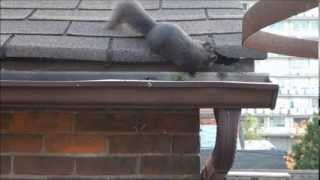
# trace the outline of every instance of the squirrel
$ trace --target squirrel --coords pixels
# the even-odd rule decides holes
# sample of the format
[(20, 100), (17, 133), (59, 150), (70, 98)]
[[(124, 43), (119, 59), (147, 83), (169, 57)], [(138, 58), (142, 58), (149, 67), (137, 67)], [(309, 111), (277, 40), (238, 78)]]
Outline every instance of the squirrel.
[(145, 10), (140, 3), (135, 0), (126, 0), (117, 4), (108, 26), (109, 29), (115, 29), (119, 24), (126, 23), (132, 28), (146, 37), (146, 41), (152, 52), (159, 55), (169, 61), (174, 63), (180, 69), (193, 75), (198, 71), (202, 69), (207, 69), (213, 66), (218, 57), (217, 55), (211, 53), (198, 41), (193, 40), (182, 28), (175, 24), (162, 22), (156, 22)]

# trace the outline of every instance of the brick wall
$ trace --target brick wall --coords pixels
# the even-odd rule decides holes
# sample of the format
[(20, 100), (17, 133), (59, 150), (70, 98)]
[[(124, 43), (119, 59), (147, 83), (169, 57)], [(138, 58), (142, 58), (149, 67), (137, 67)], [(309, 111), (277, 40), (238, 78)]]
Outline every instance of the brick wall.
[(29, 111), (1, 111), (0, 132), (1, 149), (0, 153), (1, 169), (1, 179), (14, 179), (18, 180), (37, 179), (55, 180), (70, 179), (74, 180), (78, 179), (129, 180), (145, 179), (177, 180), (194, 180), (199, 179), (200, 166), (199, 157), (199, 113), (196, 109), (180, 110), (156, 109), (112, 109), (101, 111), (81, 111), (75, 112), (65, 111), (41, 111), (37, 110)]

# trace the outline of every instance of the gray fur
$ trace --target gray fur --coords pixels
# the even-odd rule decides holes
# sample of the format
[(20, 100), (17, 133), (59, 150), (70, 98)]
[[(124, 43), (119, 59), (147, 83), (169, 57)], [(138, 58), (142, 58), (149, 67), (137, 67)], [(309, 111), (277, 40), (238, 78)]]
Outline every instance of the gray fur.
[(161, 56), (177, 65), (180, 69), (191, 74), (193, 74), (199, 70), (208, 68), (213, 65), (214, 59), (210, 58), (209, 54), (203, 46), (199, 42), (195, 41), (182, 29), (178, 26), (174, 24), (170, 23), (157, 23), (143, 8), (140, 3), (134, 0), (127, 0), (118, 4), (116, 8), (109, 26), (110, 29), (114, 29), (118, 25), (122, 23), (127, 23), (134, 29), (144, 35), (149, 46), (153, 52)]

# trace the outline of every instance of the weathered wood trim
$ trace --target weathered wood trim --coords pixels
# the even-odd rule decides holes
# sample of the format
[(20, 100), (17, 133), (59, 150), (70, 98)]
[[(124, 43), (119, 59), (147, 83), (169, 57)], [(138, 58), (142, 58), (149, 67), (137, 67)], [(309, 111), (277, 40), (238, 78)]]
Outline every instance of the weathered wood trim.
[(86, 107), (100, 107), (112, 105), (118, 106), (122, 105), (133, 106), (166, 106), (204, 108), (212, 107), (229, 108), (274, 108), (276, 93), (279, 86), (269, 83), (254, 83), (232, 82), (194, 82), (142, 81), (85, 81), (65, 81), (61, 82), (51, 81), (10, 81), (0, 80), (1, 90), (1, 106), (19, 106), (32, 107), (30, 106), (75, 107), (79, 106)]
[[(12, 58), (8, 59), (0, 60), (1, 66), (5, 69), (10, 70), (27, 71), (31, 71), (35, 69), (43, 71), (106, 71), (110, 72), (115, 71), (120, 71), (124, 72), (129, 71), (142, 71), (161, 72), (165, 71), (176, 72), (182, 72), (174, 65), (166, 62), (160, 63), (129, 63), (125, 62), (117, 63), (112, 63), (108, 61), (90, 61), (68, 60), (42, 59), (27, 58)], [(203, 70), (199, 70), (199, 72), (254, 72), (254, 59), (242, 59), (238, 62), (230, 65), (224, 65), (216, 64), (210, 69)]]
[(194, 77), (188, 75), (184, 73), (170, 73), (166, 72), (160, 73), (140, 72), (115, 73), (69, 72), (35, 72), (25, 71), (21, 72), (13, 71), (1, 71), (1, 106), (22, 106), (29, 107), (33, 106), (60, 107), (92, 107), (94, 108), (108, 106), (168, 106), (183, 107), (206, 108), (218, 107), (223, 108), (274, 108), (278, 89), (278, 85), (271, 83), (265, 74), (241, 73), (201, 73)]
[(77, 81), (100, 80), (106, 80), (110, 79), (119, 80), (145, 80), (168, 81), (175, 81), (179, 82), (194, 81), (231, 81), (265, 83), (270, 83), (269, 75), (265, 73), (261, 73), (227, 72), (201, 72), (197, 73), (193, 76), (191, 76), (187, 73), (179, 72), (164, 72), (142, 71), (129, 71), (123, 72), (115, 71), (117, 72), (103, 71), (42, 71), (22, 71), (0, 70), (1, 80), (41, 81)]
[(223, 180), (228, 172), (231, 168), (233, 163), (236, 150), (237, 136), (238, 126), (240, 119), (241, 113), (241, 109), (215, 109), (214, 112), (217, 123), (217, 131), (216, 142), (214, 150), (211, 156), (207, 161), (205, 166), (202, 171), (201, 175), (203, 180)]

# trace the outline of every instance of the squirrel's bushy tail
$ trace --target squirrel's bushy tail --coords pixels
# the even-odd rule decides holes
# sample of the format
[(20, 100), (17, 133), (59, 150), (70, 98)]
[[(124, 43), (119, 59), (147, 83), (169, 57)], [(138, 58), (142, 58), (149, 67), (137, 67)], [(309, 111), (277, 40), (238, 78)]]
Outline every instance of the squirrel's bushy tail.
[(144, 9), (140, 3), (134, 0), (124, 0), (126, 1), (122, 1), (115, 7), (114, 12), (110, 22), (108, 26), (109, 29), (113, 29), (117, 26), (122, 23), (126, 23), (130, 25), (133, 29), (143, 34), (143, 35), (147, 35), (148, 33), (156, 24), (155, 20), (149, 15), (147, 13)]

